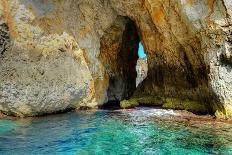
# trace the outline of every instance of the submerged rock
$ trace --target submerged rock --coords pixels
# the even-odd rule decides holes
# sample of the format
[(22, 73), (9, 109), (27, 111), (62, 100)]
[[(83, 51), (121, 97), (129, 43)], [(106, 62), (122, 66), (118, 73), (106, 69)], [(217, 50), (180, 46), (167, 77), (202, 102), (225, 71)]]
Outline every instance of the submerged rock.
[[(178, 100), (178, 105), (172, 100), (163, 107), (191, 110), (195, 108), (213, 113), (220, 118), (232, 118), (232, 72), (231, 59), (232, 4), (231, 0), (214, 1), (202, 0), (193, 1), (185, 0), (180, 1), (144, 0), (111, 0), (107, 1), (85, 0), (80, 1), (70, 0), (53, 0), (49, 1), (39, 0), (1, 0), (0, 5), (0, 111), (10, 115), (29, 116), (51, 113), (84, 107), (97, 107), (109, 101), (121, 100), (137, 97), (149, 96), (156, 98), (158, 104), (163, 103), (163, 98), (174, 98)], [(140, 40), (143, 44), (147, 55), (148, 71), (146, 79), (136, 89), (136, 64), (138, 57), (137, 51)]]

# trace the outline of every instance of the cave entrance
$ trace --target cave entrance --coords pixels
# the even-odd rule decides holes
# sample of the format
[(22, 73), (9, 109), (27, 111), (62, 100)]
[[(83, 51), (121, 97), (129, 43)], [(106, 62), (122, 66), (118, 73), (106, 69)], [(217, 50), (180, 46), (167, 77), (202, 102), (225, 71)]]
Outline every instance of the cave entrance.
[(136, 25), (133, 21), (126, 17), (119, 17), (115, 22), (112, 27), (105, 32), (105, 34), (101, 39), (101, 49), (100, 58), (104, 66), (106, 71), (106, 75), (108, 83), (107, 96), (106, 102), (104, 103), (103, 108), (114, 107), (119, 107), (120, 101), (125, 100), (123, 99), (128, 99), (132, 96), (136, 89), (138, 85), (146, 76), (147, 68), (146, 56), (137, 30)]

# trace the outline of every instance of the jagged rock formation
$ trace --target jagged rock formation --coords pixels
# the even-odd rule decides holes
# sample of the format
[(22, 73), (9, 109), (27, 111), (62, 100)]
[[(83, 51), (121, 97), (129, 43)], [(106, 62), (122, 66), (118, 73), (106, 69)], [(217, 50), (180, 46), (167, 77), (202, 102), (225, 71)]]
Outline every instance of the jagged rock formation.
[(147, 60), (146, 58), (139, 58), (137, 61), (136, 69), (137, 73), (136, 82), (136, 87), (147, 77), (147, 73), (148, 69)]
[[(192, 100), (191, 104), (198, 103), (203, 104), (211, 112), (216, 113), (217, 117), (232, 118), (232, 74), (231, 70), (232, 34), (232, 0), (183, 0), (179, 1), (173, 0), (168, 1), (156, 0), (55, 0), (48, 1), (40, 0), (1, 0), (0, 5), (0, 50), (1, 54), (0, 63), (0, 111), (16, 115), (36, 115), (60, 111), (71, 108), (77, 108), (81, 106), (95, 107), (111, 100), (121, 100), (129, 98), (134, 94), (134, 96), (156, 96), (162, 98), (175, 98), (179, 100)], [(141, 39), (148, 57), (148, 75), (136, 90), (136, 74), (135, 70), (137, 55), (138, 43)]]

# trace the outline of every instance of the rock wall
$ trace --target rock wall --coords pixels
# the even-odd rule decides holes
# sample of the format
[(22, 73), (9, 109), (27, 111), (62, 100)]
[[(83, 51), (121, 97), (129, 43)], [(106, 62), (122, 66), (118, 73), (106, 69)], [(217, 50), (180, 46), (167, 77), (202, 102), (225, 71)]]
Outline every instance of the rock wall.
[(147, 77), (147, 73), (148, 69), (147, 60), (146, 58), (139, 58), (137, 61), (136, 69), (137, 73), (136, 82), (136, 87)]
[[(0, 5), (0, 51), (1, 55), (0, 78), (0, 110), (5, 113), (17, 115), (36, 115), (61, 111), (71, 108), (77, 108), (81, 106), (96, 107), (114, 98), (121, 100), (130, 96), (135, 91), (134, 96), (156, 96), (164, 98), (177, 98), (181, 100), (192, 100), (205, 105), (209, 112), (213, 112), (219, 117), (232, 118), (232, 74), (231, 70), (232, 26), (232, 0), (172, 0), (168, 1), (158, 0), (55, 0), (48, 1), (40, 0), (1, 0)], [(146, 79), (140, 84), (139, 88), (135, 90), (135, 75), (136, 51), (140, 39), (142, 41), (148, 57), (148, 74)], [(126, 32), (137, 30), (138, 36), (134, 38), (126, 37)], [(116, 85), (112, 85), (112, 79), (116, 80)], [(129, 23), (136, 23), (131, 25), (128, 31)]]

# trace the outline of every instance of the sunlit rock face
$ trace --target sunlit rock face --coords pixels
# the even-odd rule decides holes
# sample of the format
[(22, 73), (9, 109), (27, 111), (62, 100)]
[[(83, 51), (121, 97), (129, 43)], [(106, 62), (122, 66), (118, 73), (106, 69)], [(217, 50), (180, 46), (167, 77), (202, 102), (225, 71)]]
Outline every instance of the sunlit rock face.
[(147, 59), (145, 58), (139, 58), (137, 61), (136, 69), (137, 73), (136, 82), (136, 86), (138, 86), (147, 76), (148, 67), (147, 63)]
[[(39, 0), (1, 0), (0, 5), (0, 51), (1, 55), (0, 62), (0, 110), (5, 113), (24, 116), (51, 113), (84, 106), (91, 107), (96, 107), (112, 99), (120, 100), (130, 97), (131, 95), (156, 96), (196, 101), (206, 105), (210, 112), (216, 112), (217, 117), (232, 118), (232, 62), (231, 58), (232, 26), (232, 0), (172, 0), (168, 1), (158, 0), (111, 0), (107, 1), (93, 0), (53, 0), (49, 1)], [(136, 90), (136, 74), (135, 69), (137, 58), (136, 52), (140, 39), (147, 53), (148, 73), (147, 77)], [(132, 31), (132, 38), (128, 33)]]

